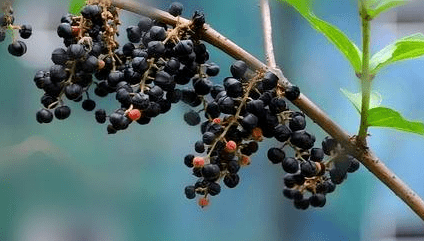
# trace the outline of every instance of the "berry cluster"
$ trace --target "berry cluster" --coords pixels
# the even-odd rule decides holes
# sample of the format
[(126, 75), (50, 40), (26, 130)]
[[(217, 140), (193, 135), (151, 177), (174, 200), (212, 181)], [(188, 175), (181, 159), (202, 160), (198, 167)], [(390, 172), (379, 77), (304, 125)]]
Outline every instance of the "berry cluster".
[[(314, 148), (315, 137), (304, 130), (305, 124), (304, 116), (300, 115), (294, 115), (289, 121), (289, 127), (285, 126), (284, 129), (285, 137), (278, 140), (284, 143), (282, 147), (275, 147), (268, 150), (268, 159), (275, 164), (281, 164), (283, 169), (286, 173), (284, 176), (284, 184), (283, 195), (288, 198), (293, 200), (295, 208), (300, 209), (306, 209), (310, 206), (317, 207), (323, 207), (326, 203), (326, 194), (334, 191), (337, 185), (342, 183), (347, 177), (348, 172), (354, 172), (359, 169), (360, 163), (351, 156), (346, 154), (346, 152), (334, 138), (326, 137), (322, 142), (322, 148)], [(293, 148), (295, 152), (294, 158), (287, 156), (283, 148), (287, 146)], [(326, 155), (330, 158), (323, 160)]]
[[(93, 85), (95, 96), (105, 97), (113, 93), (120, 107), (108, 115), (104, 109), (96, 109), (95, 118), (98, 123), (109, 121), (107, 128), (109, 135), (125, 129), (133, 122), (146, 126), (153, 118), (170, 110), (171, 105), (181, 101), (193, 108), (184, 114), (184, 120), (191, 126), (199, 125), (202, 119), (199, 113), (204, 112), (205, 121), (201, 125), (202, 138), (194, 144), (196, 154), (185, 155), (184, 162), (199, 179), (196, 183), (185, 188), (185, 196), (191, 200), (200, 194), (199, 205), (203, 207), (209, 204), (208, 195), (215, 196), (221, 192), (220, 179), (229, 188), (235, 188), (240, 180), (238, 173), (241, 167), (249, 165), (251, 155), (258, 150), (258, 143), (265, 138), (276, 138), (283, 146), (269, 149), (267, 158), (274, 164), (281, 163), (286, 174), (284, 178), (285, 187), (283, 194), (293, 200), (296, 208), (305, 209), (309, 206), (323, 207), (326, 201), (325, 194), (329, 193), (346, 178), (348, 172), (356, 171), (360, 164), (347, 154), (334, 139), (327, 138), (323, 141), (322, 148), (313, 148), (316, 137), (305, 130), (306, 124), (304, 113), (290, 110), (284, 98), (294, 102), (301, 93), (297, 86), (282, 86), (274, 73), (265, 69), (251, 72), (244, 61), (235, 61), (230, 68), (231, 76), (224, 79), (222, 85), (214, 84), (210, 78), (218, 75), (220, 68), (216, 63), (208, 62), (209, 56), (205, 44), (201, 42), (198, 33), (205, 22), (203, 14), (196, 12), (188, 23), (177, 23), (175, 28), (146, 17), (141, 17), (137, 25), (126, 27), (128, 42), (120, 47), (116, 39), (120, 23), (118, 10), (107, 1), (89, 0), (79, 16), (68, 14), (63, 16), (56, 32), (62, 38), (66, 48), (58, 48), (53, 51), (51, 59), (54, 64), (49, 71), (38, 71), (34, 78), (36, 86), (45, 92), (41, 100), (43, 108), (36, 113), (36, 120), (40, 123), (50, 123), (54, 117), (61, 120), (70, 116), (71, 108), (64, 104), (64, 98), (78, 102), (82, 101), (82, 109), (93, 112), (97, 103), (89, 97), (88, 91)], [(170, 5), (168, 12), (175, 17), (181, 15), (184, 6), (175, 2)], [(295, 153), (293, 157), (286, 156), (285, 147), (291, 147)], [(190, 83), (192, 87), (176, 88)], [(330, 156), (330, 160), (324, 161), (324, 155)]]
[[(81, 101), (85, 92), (86, 98), (82, 103), (83, 110), (92, 111), (96, 106), (96, 102), (88, 97), (88, 89), (95, 84), (94, 93), (100, 97), (105, 97), (114, 92), (116, 99), (120, 104), (120, 108), (107, 116), (105, 109), (99, 109), (95, 111), (95, 117), (98, 123), (104, 123), (109, 120), (107, 128), (108, 133), (113, 134), (120, 130), (124, 130), (134, 121), (143, 125), (149, 123), (151, 119), (170, 110), (171, 104), (176, 103), (184, 96), (184, 91), (174, 88), (178, 85), (185, 85), (198, 73), (203, 69), (209, 57), (204, 44), (196, 38), (195, 30), (200, 28), (204, 22), (204, 16), (196, 12), (190, 24), (179, 24), (174, 28), (146, 17), (142, 17), (137, 25), (128, 27), (126, 31), (129, 42), (124, 44), (121, 49), (116, 39), (120, 23), (117, 8), (102, 2), (92, 1), (81, 10), (81, 16), (73, 16), (69, 14), (62, 17), (61, 22), (57, 30), (58, 35), (64, 39), (64, 43), (67, 49), (59, 48), (54, 50), (52, 54), (52, 60), (54, 64), (49, 71), (39, 71), (34, 79), (37, 86), (46, 92), (41, 100), (44, 108), (38, 111), (36, 117), (37, 121), (41, 123), (50, 123), (53, 118), (52, 108), (57, 119), (66, 119), (70, 114), (70, 108), (63, 103), (63, 95), (70, 100)], [(175, 16), (180, 15), (183, 9), (180, 3), (172, 3), (168, 11)], [(97, 81), (93, 81), (93, 74)]]
[(24, 39), (28, 39), (32, 34), (32, 29), (31, 25), (26, 24), (18, 26), (19, 25), (13, 25), (15, 20), (13, 14), (13, 10), (10, 2), (5, 2), (3, 7), (2, 7), (4, 14), (0, 15), (0, 42), (4, 41), (6, 37), (7, 30), (11, 30), (13, 38), (13, 42), (8, 46), (8, 51), (11, 55), (19, 57), (25, 54), (27, 50), (27, 46), (23, 41), (17, 40), (15, 34), (15, 30), (18, 30), (20, 37)]
[[(262, 141), (264, 137), (269, 138), (275, 137), (280, 139), (282, 134), (282, 123), (286, 120), (295, 116), (287, 107), (284, 96), (290, 100), (296, 100), (300, 93), (298, 87), (294, 86), (286, 87), (285, 92), (278, 82), (278, 77), (270, 71), (261, 70), (251, 74), (247, 66), (243, 61), (236, 61), (230, 68), (232, 76), (223, 79), (223, 85), (211, 85), (207, 88), (197, 78), (193, 79), (194, 94), (201, 98), (204, 105), (205, 116), (207, 120), (201, 124), (202, 139), (195, 143), (196, 155), (190, 154), (184, 158), (184, 164), (192, 169), (193, 175), (200, 178), (195, 185), (187, 186), (185, 192), (187, 198), (192, 199), (198, 194), (203, 195), (198, 204), (204, 207), (208, 202), (207, 195), (216, 196), (221, 190), (219, 182), (222, 178), (224, 184), (231, 189), (238, 185), (240, 179), (238, 173), (241, 166), (250, 165), (250, 156), (258, 150), (258, 142)], [(197, 111), (191, 110), (183, 116), (189, 125), (199, 124), (201, 119)]]

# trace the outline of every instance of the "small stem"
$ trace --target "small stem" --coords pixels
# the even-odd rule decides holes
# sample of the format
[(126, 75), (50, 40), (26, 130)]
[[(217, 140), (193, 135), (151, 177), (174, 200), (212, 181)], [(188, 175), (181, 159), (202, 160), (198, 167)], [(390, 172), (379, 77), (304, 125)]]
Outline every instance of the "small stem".
[(370, 58), (370, 41), (371, 43), (370, 34), (370, 21), (364, 4), (360, 4), (361, 17), (362, 21), (362, 33), (363, 37), (362, 39), (363, 47), (363, 51), (361, 80), (362, 98), (361, 115), (361, 119), (359, 131), (358, 136), (358, 144), (361, 145), (366, 146), (366, 140), (368, 128), (368, 113), (370, 101), (371, 87), (372, 77), (371, 79), (369, 66)]

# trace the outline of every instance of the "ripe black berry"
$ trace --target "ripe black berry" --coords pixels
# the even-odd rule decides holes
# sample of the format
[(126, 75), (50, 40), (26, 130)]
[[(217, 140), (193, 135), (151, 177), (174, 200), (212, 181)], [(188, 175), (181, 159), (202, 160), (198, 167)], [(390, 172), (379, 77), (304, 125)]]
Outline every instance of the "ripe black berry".
[(82, 108), (87, 111), (91, 111), (95, 109), (96, 105), (95, 101), (94, 101), (90, 99), (87, 99), (83, 101), (82, 104)]
[(296, 131), (292, 133), (290, 141), (292, 144), (302, 149), (308, 149), (312, 148), (315, 141), (315, 136), (303, 130), (299, 130), (301, 131)]
[(195, 191), (195, 187), (193, 186), (188, 186), (186, 187), (185, 188), (185, 194), (188, 199), (194, 199), (196, 195)]
[(324, 157), (324, 153), (322, 149), (320, 148), (312, 148), (310, 152), (310, 158), (311, 160), (316, 162), (320, 162), (322, 161)]
[(299, 169), (299, 163), (295, 158), (291, 157), (287, 157), (283, 159), (282, 164), (283, 170), (287, 172), (288, 173), (296, 173)]
[(303, 210), (306, 210), (309, 206), (309, 199), (305, 198), (301, 199), (296, 199), (294, 200), (294, 204), (295, 208)]
[(98, 123), (102, 123), (101, 124), (106, 122), (106, 111), (103, 109), (99, 109), (95, 111), (95, 118)]
[(187, 167), (192, 168), (193, 166), (193, 160), (195, 156), (191, 154), (189, 154), (185, 156), (184, 159), (184, 163)]
[(204, 165), (201, 172), (202, 172), (202, 176), (206, 179), (205, 180), (213, 181), (219, 178), (220, 170), (219, 166), (214, 164), (208, 164)]
[(313, 194), (313, 195), (309, 197), (309, 201), (311, 206), (316, 207), (322, 207), (324, 206), (326, 202), (326, 198), (324, 194), (316, 193), (318, 194)]
[(67, 106), (60, 106), (55, 109), (54, 114), (57, 119), (61, 120), (65, 119), (69, 117), (71, 113), (71, 109)]
[(217, 183), (213, 182), (209, 182), (207, 186), (208, 188), (208, 193), (212, 196), (218, 195), (221, 191), (221, 186)]
[(184, 119), (187, 124), (191, 126), (194, 126), (199, 124), (201, 120), (199, 115), (196, 111), (192, 110), (190, 110), (184, 114)]
[(53, 119), (53, 115), (51, 111), (47, 109), (44, 108), (40, 110), (36, 113), (36, 118), (37, 122), (42, 123), (50, 123)]
[(8, 46), (8, 51), (11, 55), (19, 57), (26, 53), (27, 49), (27, 47), (25, 43), (21, 41), (17, 40), (18, 41), (15, 41)]
[(298, 87), (296, 86), (291, 86), (287, 88), (286, 88), (285, 92), (285, 96), (288, 100), (292, 101), (297, 99), (299, 97), (300, 93), (300, 91)]
[(20, 29), (19, 30), (19, 31), (21, 38), (26, 39), (27, 39), (31, 36), (32, 32), (32, 28), (31, 25), (22, 25)]
[(306, 122), (305, 117), (302, 116), (302, 115), (298, 115), (290, 119), (289, 124), (289, 126), (292, 131), (296, 131), (305, 129), (306, 125)]
[(215, 139), (215, 137), (216, 137), (214, 133), (208, 131), (204, 133), (202, 137), (202, 141), (205, 142), (203, 143), (208, 145), (212, 144)]
[(316, 175), (317, 169), (315, 163), (310, 161), (303, 161), (300, 166), (301, 170), (301, 174), (306, 177), (312, 177)]
[(205, 147), (203, 141), (197, 141), (195, 144), (195, 151), (198, 153), (203, 153), (205, 151)]
[(239, 178), (238, 174), (230, 173), (232, 174), (227, 174), (224, 178), (224, 183), (227, 187), (232, 188), (236, 187), (239, 182), (240, 178)]
[(177, 16), (181, 15), (183, 10), (183, 5), (181, 3), (177, 2), (172, 2), (168, 10), (168, 12), (172, 15), (176, 17)]
[(283, 161), (285, 157), (285, 153), (282, 149), (278, 148), (270, 148), (268, 151), (267, 156), (270, 161), (274, 164), (277, 164)]
[(243, 77), (248, 67), (247, 66), (245, 62), (241, 60), (238, 60), (231, 65), (230, 70), (230, 71), (234, 78), (238, 78), (238, 79)]

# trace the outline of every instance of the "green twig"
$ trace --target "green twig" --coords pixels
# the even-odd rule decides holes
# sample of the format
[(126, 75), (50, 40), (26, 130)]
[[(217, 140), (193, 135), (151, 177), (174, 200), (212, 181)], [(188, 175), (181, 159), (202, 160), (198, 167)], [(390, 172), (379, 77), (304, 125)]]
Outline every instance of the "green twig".
[(362, 72), (360, 76), (361, 82), (362, 96), (361, 117), (361, 121), (358, 136), (358, 144), (366, 146), (366, 140), (368, 128), (368, 120), (367, 122), (369, 106), (370, 102), (371, 86), (372, 79), (370, 75), (369, 63), (370, 61), (370, 41), (371, 43), (370, 34), (370, 19), (368, 15), (364, 4), (360, 4), (360, 10), (362, 22), (362, 43), (363, 49), (362, 68)]

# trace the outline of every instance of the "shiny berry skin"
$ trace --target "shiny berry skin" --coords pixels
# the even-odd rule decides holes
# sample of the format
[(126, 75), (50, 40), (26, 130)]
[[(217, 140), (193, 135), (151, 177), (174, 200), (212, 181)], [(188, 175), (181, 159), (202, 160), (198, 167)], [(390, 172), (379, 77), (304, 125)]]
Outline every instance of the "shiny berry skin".
[(313, 161), (317, 162), (321, 162), (322, 161), (324, 157), (324, 153), (322, 149), (320, 148), (312, 148), (310, 152), (311, 156), (310, 154), (310, 159)]
[(19, 30), (19, 35), (20, 33), (21, 38), (26, 39), (27, 39), (31, 36), (32, 32), (32, 28), (31, 25), (22, 25)]
[(327, 155), (330, 155), (331, 153), (331, 151), (335, 150), (338, 144), (338, 143), (335, 139), (328, 136), (327, 137), (326, 136), (322, 142), (322, 148), (323, 152)]
[(106, 122), (106, 111), (103, 109), (99, 109), (97, 110), (96, 110), (95, 114), (95, 118), (97, 122), (102, 124)]
[(296, 100), (299, 96), (300, 95), (300, 91), (298, 87), (296, 86), (291, 86), (287, 88), (286, 88), (285, 92), (285, 96), (288, 100), (292, 101)]
[(90, 99), (87, 99), (83, 101), (82, 104), (82, 108), (87, 111), (91, 111), (95, 109), (96, 105), (95, 101)]
[(263, 88), (266, 90), (271, 90), (277, 86), (278, 81), (278, 77), (273, 73), (269, 71), (265, 73), (264, 78), (262, 81), (263, 85)]
[(219, 194), (221, 191), (221, 187), (218, 183), (212, 182), (211, 182), (207, 185), (208, 189), (208, 193), (212, 196), (215, 196)]
[(300, 164), (301, 172), (301, 174), (306, 177), (311, 177), (315, 176), (317, 172), (317, 168), (314, 162), (309, 161), (305, 161)]
[(305, 129), (306, 125), (306, 122), (305, 117), (302, 116), (302, 115), (298, 115), (290, 119), (289, 123), (289, 127), (292, 131), (296, 131)]
[(270, 148), (268, 151), (267, 156), (270, 161), (274, 164), (276, 164), (280, 163), (284, 160), (285, 156), (285, 152), (282, 149), (278, 148)]
[(140, 110), (136, 109), (133, 109), (127, 113), (128, 118), (132, 120), (132, 121), (136, 121), (141, 118), (141, 114)]
[(171, 15), (175, 17), (181, 15), (183, 10), (183, 5), (181, 3), (177, 2), (172, 2), (168, 10), (168, 11)]
[(313, 147), (315, 140), (315, 136), (303, 130), (292, 132), (290, 142), (294, 145), (302, 149), (309, 149)]
[(301, 199), (296, 199), (294, 200), (294, 204), (295, 208), (303, 210), (306, 210), (309, 206), (310, 202), (309, 204), (309, 199), (305, 198)]
[(11, 55), (19, 57), (26, 53), (27, 49), (27, 47), (25, 43), (21, 41), (17, 40), (19, 41), (15, 41), (8, 46), (8, 51)]
[(204, 141), (197, 141), (195, 144), (195, 151), (198, 153), (203, 153), (205, 150), (205, 146), (203, 142)]
[(241, 60), (238, 60), (231, 65), (230, 70), (231, 73), (234, 78), (242, 78), (244, 75), (248, 67), (247, 66), (245, 62)]
[(71, 113), (71, 109), (67, 106), (60, 106), (55, 109), (54, 114), (57, 119), (61, 120), (65, 119), (69, 117)]
[(195, 157), (194, 155), (190, 154), (189, 154), (185, 156), (184, 159), (184, 163), (187, 167), (192, 168), (194, 166), (193, 161), (193, 160)]
[(288, 173), (295, 173), (300, 169), (299, 164), (299, 163), (295, 158), (291, 157), (287, 157), (283, 159), (282, 164), (283, 170), (287, 172)]
[(42, 123), (50, 123), (53, 119), (53, 115), (51, 111), (47, 109), (44, 108), (40, 110), (36, 113), (36, 118), (37, 122)]
[(355, 159), (352, 158), (350, 161), (350, 164), (348, 169), (347, 172), (352, 173), (356, 171), (360, 168), (360, 162)]
[(195, 191), (195, 187), (193, 186), (188, 186), (186, 187), (185, 188), (185, 194), (188, 199), (194, 199), (196, 195)]
[(194, 126), (199, 124), (201, 120), (200, 116), (199, 115), (196, 111), (192, 110), (190, 110), (184, 114), (184, 119), (187, 124), (191, 126)]
[(313, 194), (313, 195), (309, 197), (309, 202), (311, 206), (316, 207), (322, 207), (324, 206), (326, 202), (326, 198), (324, 194), (316, 193), (318, 194)]
[(232, 188), (236, 187), (239, 182), (240, 178), (239, 178), (238, 174), (234, 174), (235, 173), (231, 174), (227, 174), (224, 178), (224, 183), (227, 187)]
[(218, 179), (220, 174), (220, 169), (218, 165), (212, 164), (207, 164), (205, 165), (204, 165), (201, 171), (202, 175), (205, 179), (206, 180), (210, 181), (214, 181)]
[(209, 132), (205, 132), (203, 135), (202, 140), (206, 145), (211, 145), (215, 139), (215, 137), (216, 137), (214, 133), (207, 131)]

